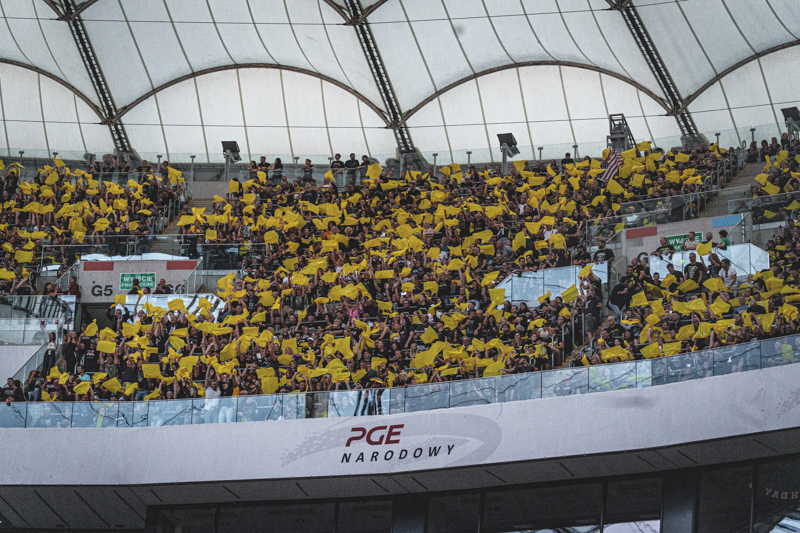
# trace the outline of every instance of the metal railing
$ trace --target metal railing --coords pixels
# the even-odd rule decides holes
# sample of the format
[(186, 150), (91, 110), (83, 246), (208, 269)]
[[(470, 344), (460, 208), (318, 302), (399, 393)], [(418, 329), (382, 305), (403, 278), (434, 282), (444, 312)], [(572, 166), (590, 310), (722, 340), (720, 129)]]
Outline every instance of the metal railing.
[(795, 191), (770, 195), (736, 199), (728, 201), (728, 212), (732, 214), (741, 213), (750, 213), (753, 218), (753, 224), (758, 224), (785, 221), (791, 217), (791, 212), (800, 208), (800, 205), (792, 205), (793, 202), (800, 204), (800, 191)]
[(660, 358), (459, 381), (435, 383), (398, 388), (243, 396), (215, 399), (191, 399), (141, 402), (45, 402), (0, 404), (0, 428), (45, 427), (134, 427), (265, 421), (270, 420), (360, 416), (404, 413), (467, 406), (650, 387), (778, 366), (800, 362), (800, 335)]
[(178, 285), (175, 289), (175, 294), (195, 294), (198, 292), (198, 288), (203, 285), (202, 280), (203, 262), (201, 258), (195, 267), (187, 278), (182, 284)]
[(27, 318), (35, 318), (39, 319), (44, 318), (63, 319), (67, 317), (73, 317), (76, 305), (74, 296), (61, 296), (57, 298), (53, 298), (49, 296), (0, 296), (0, 319)]

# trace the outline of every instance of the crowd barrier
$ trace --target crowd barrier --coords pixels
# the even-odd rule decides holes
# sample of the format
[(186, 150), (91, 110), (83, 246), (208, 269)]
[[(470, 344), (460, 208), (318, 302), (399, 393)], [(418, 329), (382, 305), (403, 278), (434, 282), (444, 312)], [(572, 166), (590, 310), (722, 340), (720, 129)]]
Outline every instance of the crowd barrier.
[(406, 388), (375, 389), (230, 397), (217, 399), (191, 399), (132, 402), (97, 401), (93, 402), (13, 402), (9, 405), (0, 404), (0, 428), (144, 427), (149, 426), (225, 423), (312, 418), (348, 417), (405, 413), (468, 406), (651, 387), (778, 366), (800, 362), (800, 335), (660, 358), (477, 379), (410, 386)]

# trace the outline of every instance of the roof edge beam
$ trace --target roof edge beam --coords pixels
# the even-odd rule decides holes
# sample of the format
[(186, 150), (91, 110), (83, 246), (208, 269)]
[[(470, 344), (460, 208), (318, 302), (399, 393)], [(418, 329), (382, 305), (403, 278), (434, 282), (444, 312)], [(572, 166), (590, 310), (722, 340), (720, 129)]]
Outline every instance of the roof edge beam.
[(516, 68), (542, 66), (557, 66), (577, 68), (601, 73), (629, 84), (650, 97), (664, 109), (667, 114), (673, 110), (664, 99), (634, 80), (604, 68), (579, 63), (551, 60), (544, 60), (540, 61), (530, 61), (510, 64), (485, 70), (458, 80), (437, 91), (423, 100), (403, 115), (402, 124), (429, 103), (445, 93), (465, 83), (494, 73)]
[(194, 72), (171, 80), (140, 96), (135, 100), (119, 109), (116, 115), (109, 119), (109, 123), (113, 124), (120, 120), (124, 115), (149, 98), (162, 91), (179, 83), (212, 73), (230, 70), (249, 69), (259, 69), (257, 68), (284, 70), (307, 75), (330, 83), (344, 90), (357, 98), (374, 111), (387, 127), (391, 124), (383, 111), (369, 99), (354, 89), (334, 79), (319, 73), (301, 68), (283, 65), (260, 63), (242, 63), (215, 67)]
[(751, 62), (771, 54), (800, 45), (800, 40), (794, 40), (767, 49), (750, 56), (740, 61), (729, 67), (712, 78), (702, 86), (684, 99), (683, 106), (677, 111), (682, 112), (702, 94), (718, 82), (728, 75)]
[(101, 123), (105, 123), (107, 119), (102, 110), (83, 93), (70, 83), (59, 77), (49, 72), (37, 67), (11, 59), (0, 58), (0, 63), (23, 68), (35, 72), (52, 80), (58, 83), (69, 90), (81, 99), (98, 117)]

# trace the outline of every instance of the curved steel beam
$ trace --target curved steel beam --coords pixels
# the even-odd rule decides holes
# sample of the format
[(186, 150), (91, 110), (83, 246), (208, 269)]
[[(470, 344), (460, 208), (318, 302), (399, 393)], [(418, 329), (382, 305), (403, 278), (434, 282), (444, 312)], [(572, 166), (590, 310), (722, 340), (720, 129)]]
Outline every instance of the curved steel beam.
[(736, 63), (712, 78), (706, 83), (686, 98), (679, 112), (684, 110), (703, 93), (726, 76), (751, 62), (759, 59), (763, 57), (779, 51), (797, 46), (800, 46), (800, 40), (794, 40), (767, 49), (757, 53), (743, 60)]
[(601, 73), (622, 81), (636, 88), (649, 96), (654, 100), (670, 115), (672, 110), (668, 103), (664, 99), (634, 80), (609, 70), (599, 67), (579, 63), (551, 60), (545, 60), (543, 61), (530, 61), (510, 64), (485, 70), (471, 75), (461, 79), (437, 91), (423, 100), (414, 107), (404, 114), (402, 121), (404, 123), (412, 116), (426, 105), (443, 94), (465, 83), (490, 74), (514, 68), (534, 66), (561, 66), (577, 68)]
[(390, 127), (390, 122), (383, 111), (369, 99), (357, 91), (337, 80), (316, 72), (301, 68), (283, 65), (260, 63), (241, 63), (214, 67), (198, 71), (179, 77), (167, 82), (144, 94), (132, 102), (119, 109), (117, 115), (108, 121), (114, 123), (135, 107), (152, 96), (172, 86), (188, 80), (212, 73), (230, 70), (263, 68), (289, 71), (304, 74), (330, 83), (346, 91), (360, 100), (369, 107), (379, 116), (386, 126)]
[(83, 93), (68, 82), (61, 78), (49, 72), (37, 67), (17, 61), (9, 59), (0, 58), (0, 63), (15, 66), (29, 70), (46, 77), (60, 84), (72, 92), (77, 96), (93, 110), (102, 123), (106, 123), (106, 118), (99, 106), (94, 103)]
[(340, 5), (333, 0), (322, 0), (338, 14), (342, 17), (347, 25), (352, 25), (352, 21), (346, 12), (344, 7)]

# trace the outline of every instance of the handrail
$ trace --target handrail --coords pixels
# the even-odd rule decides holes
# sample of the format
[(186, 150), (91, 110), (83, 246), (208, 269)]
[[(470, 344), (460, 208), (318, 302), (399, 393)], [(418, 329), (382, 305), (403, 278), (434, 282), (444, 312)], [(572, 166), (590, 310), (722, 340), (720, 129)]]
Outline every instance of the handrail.
[(232, 397), (206, 400), (202, 398), (156, 401), (117, 402), (105, 401), (83, 402), (43, 402), (0, 404), (0, 428), (42, 427), (38, 420), (47, 413), (47, 427), (131, 427), (263, 421), (270, 420), (395, 414), (472, 405), (496, 403), (658, 386), (679, 382), (766, 368), (800, 362), (800, 335), (797, 335), (666, 357), (485, 378), (418, 385), (401, 388), (367, 389)]

